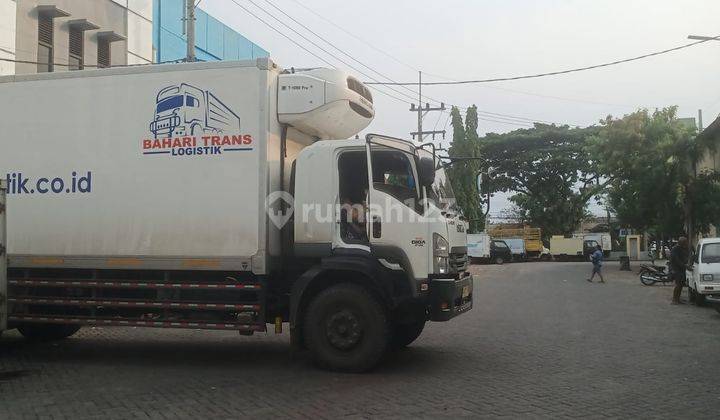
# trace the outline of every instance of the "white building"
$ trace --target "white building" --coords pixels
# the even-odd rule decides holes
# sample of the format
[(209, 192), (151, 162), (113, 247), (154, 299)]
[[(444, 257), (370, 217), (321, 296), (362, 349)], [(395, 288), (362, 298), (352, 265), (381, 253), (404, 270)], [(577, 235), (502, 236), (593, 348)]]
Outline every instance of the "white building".
[(19, 74), (53, 71), (61, 71), (131, 64), (145, 64), (153, 62), (153, 0), (0, 0), (0, 75)]

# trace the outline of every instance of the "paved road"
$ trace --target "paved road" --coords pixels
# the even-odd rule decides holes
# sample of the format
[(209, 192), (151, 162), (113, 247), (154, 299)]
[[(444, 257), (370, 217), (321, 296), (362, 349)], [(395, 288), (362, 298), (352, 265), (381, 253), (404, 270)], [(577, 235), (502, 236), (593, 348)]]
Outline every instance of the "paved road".
[(167, 418), (310, 417), (315, 418), (358, 417), (436, 417), (440, 415), (476, 417), (592, 417), (717, 418), (720, 413), (720, 316), (713, 309), (669, 305), (670, 287), (641, 285), (635, 276), (608, 269), (609, 284), (589, 284), (583, 280), (589, 265), (572, 263), (529, 263), (500, 266), (476, 266), (476, 306), (469, 314), (445, 324), (431, 324), (421, 338), (408, 350), (392, 354), (374, 373), (359, 375), (334, 374), (314, 369), (303, 358), (290, 356), (287, 335), (259, 335), (244, 338), (227, 332), (89, 328), (72, 338), (55, 344), (28, 344), (12, 332), (3, 337), (0, 346), (0, 397), (0, 418)]

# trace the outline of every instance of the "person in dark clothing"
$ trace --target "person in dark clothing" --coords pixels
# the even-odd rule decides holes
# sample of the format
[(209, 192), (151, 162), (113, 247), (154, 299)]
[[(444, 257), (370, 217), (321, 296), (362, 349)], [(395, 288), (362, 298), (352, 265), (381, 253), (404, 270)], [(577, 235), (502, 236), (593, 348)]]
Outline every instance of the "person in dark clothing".
[(686, 279), (686, 272), (689, 256), (688, 238), (684, 237), (680, 237), (677, 245), (673, 247), (670, 253), (670, 259), (669, 263), (670, 269), (670, 273), (675, 283), (671, 304), (675, 305), (685, 303), (680, 300), (680, 298)]
[(593, 280), (596, 274), (600, 277), (600, 283), (605, 283), (602, 273), (603, 254), (601, 245), (597, 245), (595, 250), (590, 256), (593, 267), (591, 276), (587, 281), (592, 283), (592, 279)]

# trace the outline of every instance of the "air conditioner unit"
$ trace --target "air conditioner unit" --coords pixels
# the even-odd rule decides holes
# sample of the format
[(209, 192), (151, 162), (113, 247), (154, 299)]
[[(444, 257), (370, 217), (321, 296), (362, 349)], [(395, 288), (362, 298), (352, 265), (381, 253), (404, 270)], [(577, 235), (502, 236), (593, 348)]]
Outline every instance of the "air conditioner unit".
[(286, 73), (279, 75), (278, 92), (278, 117), (280, 122), (290, 125), (298, 130), (321, 139), (346, 139), (358, 133), (369, 125), (374, 117), (373, 98), (368, 88), (362, 82), (342, 71), (334, 69), (317, 68), (293, 73)]

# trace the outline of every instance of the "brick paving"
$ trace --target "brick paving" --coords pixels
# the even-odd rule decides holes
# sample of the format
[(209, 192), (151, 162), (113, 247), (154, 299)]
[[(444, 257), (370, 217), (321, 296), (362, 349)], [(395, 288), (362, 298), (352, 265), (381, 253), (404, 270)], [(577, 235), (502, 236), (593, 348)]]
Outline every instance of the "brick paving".
[(15, 332), (7, 332), (0, 341), (0, 419), (49, 418), (297, 418), (368, 418), (495, 417), (598, 418), (634, 417), (649, 418), (717, 418), (720, 414), (720, 314), (709, 308), (669, 306), (670, 286), (642, 286), (634, 274), (616, 271), (616, 263), (607, 263), (608, 284), (589, 284), (583, 280), (591, 267), (586, 263), (526, 263), (501, 266), (476, 266), (475, 308), (469, 313), (446, 324), (429, 324), (421, 338), (409, 348), (389, 355), (375, 371), (360, 375), (337, 374), (314, 369), (303, 355), (291, 355), (288, 335), (260, 334), (248, 338), (229, 332), (111, 328), (86, 328), (72, 338), (60, 342), (40, 344), (27, 343)]

